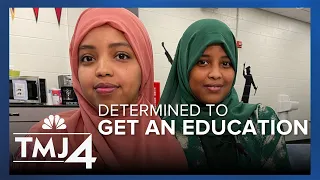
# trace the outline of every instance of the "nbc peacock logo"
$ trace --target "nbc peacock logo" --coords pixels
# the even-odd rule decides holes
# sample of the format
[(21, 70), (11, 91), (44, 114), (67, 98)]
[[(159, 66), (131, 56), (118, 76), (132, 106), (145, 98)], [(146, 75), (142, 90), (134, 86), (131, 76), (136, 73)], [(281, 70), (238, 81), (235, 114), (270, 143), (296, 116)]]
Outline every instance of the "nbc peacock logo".
[[(75, 133), (67, 132), (69, 133), (61, 132), (53, 132), (51, 131), (46, 133), (40, 132), (42, 133), (13, 133), (14, 136), (20, 135), (20, 137), (15, 137), (15, 142), (20, 143), (21, 151), (21, 155), (20, 159), (26, 158), (27, 150), (26, 143), (34, 143), (33, 151), (32, 154), (32, 158), (36, 159), (40, 156), (45, 157), (49, 156), (51, 158), (50, 161), (26, 160), (13, 161), (14, 163), (17, 162), (22, 163), (20, 162), (33, 163), (86, 163), (86, 169), (92, 169), (92, 163), (95, 163), (97, 157), (92, 157), (92, 133)], [(51, 130), (55, 129), (60, 130), (66, 129), (67, 127), (65, 123), (65, 120), (58, 115), (51, 115), (44, 119), (44, 123), (42, 125), (42, 130)], [(72, 153), (68, 153), (68, 149), (69, 139), (68, 139), (70, 135), (82, 135), (80, 136), (86, 135), (88, 136), (76, 150)], [(63, 145), (61, 153), (57, 153), (55, 149), (54, 142), (52, 139), (54, 136), (62, 137), (61, 140)], [(45, 144), (41, 144), (39, 140), (40, 136), (49, 136), (49, 141)], [(68, 158), (68, 154), (71, 154)], [(56, 160), (51, 161), (55, 158)], [(84, 153), (84, 156), (81, 154)]]
[(66, 129), (67, 126), (63, 123), (65, 123), (65, 120), (58, 115), (52, 116), (54, 115), (50, 115), (49, 117), (44, 119), (44, 124), (42, 125), (42, 129)]

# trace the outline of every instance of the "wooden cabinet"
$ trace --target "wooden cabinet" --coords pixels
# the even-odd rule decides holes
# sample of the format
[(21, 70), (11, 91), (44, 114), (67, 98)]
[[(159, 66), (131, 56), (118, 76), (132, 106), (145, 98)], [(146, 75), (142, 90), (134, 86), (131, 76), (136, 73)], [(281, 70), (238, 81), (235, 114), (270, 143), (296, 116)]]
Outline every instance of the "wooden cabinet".
[(79, 107), (70, 107), (56, 106), (58, 107), (52, 106), (44, 106), (40, 107), (37, 106), (33, 107), (10, 107), (9, 114), (9, 121), (10, 119), (9, 125), (10, 149), (10, 153), (14, 154), (14, 153), (17, 149), (19, 147), (20, 143), (16, 143), (14, 139), (17, 135), (12, 134), (14, 133), (27, 133), (32, 126), (43, 119), (49, 116), (50, 115), (54, 115), (64, 111), (67, 111), (76, 109)]

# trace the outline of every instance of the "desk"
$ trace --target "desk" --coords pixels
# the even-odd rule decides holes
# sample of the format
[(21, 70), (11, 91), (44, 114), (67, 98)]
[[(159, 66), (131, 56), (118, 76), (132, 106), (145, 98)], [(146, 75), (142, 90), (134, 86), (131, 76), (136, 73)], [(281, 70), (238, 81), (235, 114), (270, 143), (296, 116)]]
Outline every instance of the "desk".
[(10, 105), (9, 114), (9, 125), (10, 149), (10, 153), (14, 153), (17, 149), (19, 147), (19, 143), (14, 142), (14, 137), (13, 133), (27, 133), (32, 126), (50, 115), (54, 115), (64, 111), (74, 110), (79, 108), (76, 106), (63, 106), (65, 105), (58, 106), (36, 105), (24, 104), (20, 104), (22, 105)]

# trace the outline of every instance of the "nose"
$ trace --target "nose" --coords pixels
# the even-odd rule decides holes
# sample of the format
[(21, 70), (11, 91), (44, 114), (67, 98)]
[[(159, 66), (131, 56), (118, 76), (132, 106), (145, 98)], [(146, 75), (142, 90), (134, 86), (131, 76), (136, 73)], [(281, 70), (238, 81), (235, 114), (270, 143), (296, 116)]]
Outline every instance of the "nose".
[(221, 79), (222, 77), (222, 75), (220, 67), (218, 65), (214, 65), (211, 69), (211, 70), (208, 76), (210, 79), (215, 79), (213, 80)]
[(111, 76), (112, 78), (114, 71), (113, 73), (113, 69), (112, 60), (106, 58), (103, 58), (99, 59), (97, 64), (98, 66), (96, 70), (96, 76), (99, 77)]

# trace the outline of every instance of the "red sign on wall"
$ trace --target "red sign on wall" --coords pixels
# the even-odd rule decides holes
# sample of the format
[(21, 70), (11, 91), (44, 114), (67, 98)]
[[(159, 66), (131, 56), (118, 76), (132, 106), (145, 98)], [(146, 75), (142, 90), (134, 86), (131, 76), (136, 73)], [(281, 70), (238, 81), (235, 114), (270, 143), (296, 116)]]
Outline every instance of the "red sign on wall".
[(236, 44), (238, 48), (242, 48), (242, 41), (237, 41)]
[(60, 26), (60, 22), (61, 16), (62, 8), (55, 8), (56, 15), (57, 17), (58, 23)]
[(157, 106), (160, 100), (160, 82), (154, 82), (154, 106)]
[(37, 23), (39, 12), (39, 8), (33, 8), (36, 20)]

